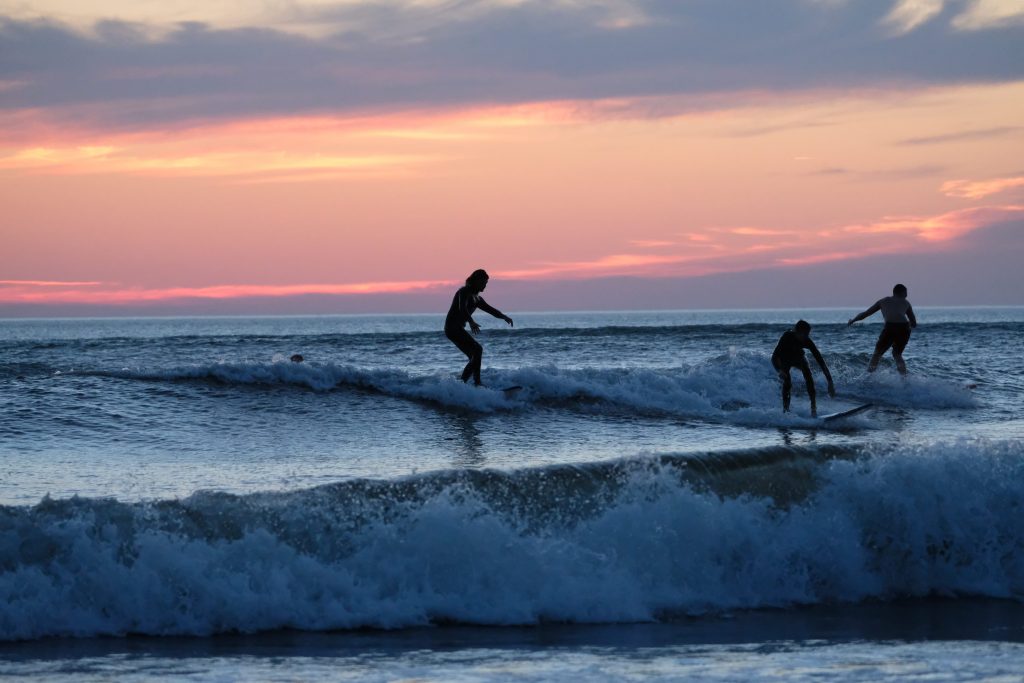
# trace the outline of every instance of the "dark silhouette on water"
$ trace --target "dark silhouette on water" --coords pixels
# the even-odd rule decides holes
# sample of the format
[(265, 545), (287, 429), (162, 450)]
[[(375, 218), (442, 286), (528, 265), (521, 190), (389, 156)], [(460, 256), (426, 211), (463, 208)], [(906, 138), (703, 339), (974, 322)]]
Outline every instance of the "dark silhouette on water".
[(788, 412), (790, 408), (792, 383), (790, 371), (793, 367), (800, 369), (803, 375), (809, 397), (812, 417), (817, 417), (816, 394), (813, 376), (804, 354), (804, 349), (810, 350), (821, 369), (828, 383), (828, 393), (833, 398), (835, 394), (833, 379), (822, 356), (810, 337), (811, 325), (803, 320), (799, 320), (792, 329), (783, 333), (772, 355), (771, 361), (782, 382), (782, 391), (783, 411)]
[(472, 313), (478, 308), (495, 317), (503, 320), (512, 326), (513, 320), (495, 308), (486, 303), (480, 295), (487, 285), (489, 276), (484, 269), (477, 269), (466, 280), (466, 284), (456, 292), (445, 322), (445, 335), (470, 359), (461, 375), (462, 382), (467, 382), (472, 375), (476, 386), (481, 386), (481, 371), (483, 347), (464, 329), (467, 322), (474, 335), (479, 332), (480, 326), (472, 319)]
[(893, 289), (893, 295), (881, 299), (867, 309), (848, 321), (849, 327), (881, 310), (884, 321), (884, 326), (876, 343), (875, 349), (868, 367), (868, 372), (873, 372), (877, 367), (881, 358), (890, 347), (899, 372), (904, 376), (908, 373), (902, 354), (909, 341), (912, 328), (916, 328), (917, 321), (911, 305), (907, 299), (908, 289), (902, 284), (896, 284)]

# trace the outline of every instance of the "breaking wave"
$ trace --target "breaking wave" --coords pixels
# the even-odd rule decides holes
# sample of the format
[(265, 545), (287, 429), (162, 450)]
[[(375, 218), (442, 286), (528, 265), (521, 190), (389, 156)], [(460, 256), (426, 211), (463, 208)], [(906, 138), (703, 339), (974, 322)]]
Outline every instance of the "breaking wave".
[(1024, 446), (1018, 442), (964, 441), (881, 451), (781, 448), (700, 456), (669, 456), (509, 471), (446, 471), (391, 480), (350, 481), (298, 492), (237, 495), (203, 491), (185, 499), (124, 503), (111, 499), (46, 499), (32, 507), (0, 507), (0, 640), (117, 634), (194, 635), (287, 628), (306, 629), (396, 628), (435, 623), (530, 624), (541, 622), (631, 622), (736, 609), (937, 595), (1023, 598), (1024, 588)]

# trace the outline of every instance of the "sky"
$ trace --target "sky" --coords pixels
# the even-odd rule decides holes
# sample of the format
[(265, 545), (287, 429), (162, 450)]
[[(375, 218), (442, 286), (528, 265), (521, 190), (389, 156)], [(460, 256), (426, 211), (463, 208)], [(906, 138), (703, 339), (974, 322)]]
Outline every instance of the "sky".
[(931, 305), (1024, 304), (1024, 64), (1024, 0), (391, 0), (379, 2), (324, 0), (0, 0), (0, 315), (423, 311), (442, 309), (456, 286), (476, 267), (491, 272), (490, 301), (510, 310), (867, 305), (904, 280), (915, 303)]

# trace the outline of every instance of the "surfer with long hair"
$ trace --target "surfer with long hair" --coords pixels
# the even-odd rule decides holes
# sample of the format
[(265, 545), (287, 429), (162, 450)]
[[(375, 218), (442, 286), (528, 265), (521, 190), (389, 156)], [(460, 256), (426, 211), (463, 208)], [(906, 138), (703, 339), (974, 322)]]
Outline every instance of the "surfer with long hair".
[(508, 325), (513, 326), (513, 319), (487, 303), (481, 296), (489, 281), (489, 276), (485, 270), (477, 269), (465, 280), (465, 285), (456, 292), (445, 322), (445, 334), (469, 359), (461, 375), (462, 382), (467, 382), (471, 376), (476, 386), (481, 386), (482, 346), (465, 329), (467, 322), (474, 336), (479, 332), (480, 326), (472, 317), (473, 312), (478, 309), (505, 321)]

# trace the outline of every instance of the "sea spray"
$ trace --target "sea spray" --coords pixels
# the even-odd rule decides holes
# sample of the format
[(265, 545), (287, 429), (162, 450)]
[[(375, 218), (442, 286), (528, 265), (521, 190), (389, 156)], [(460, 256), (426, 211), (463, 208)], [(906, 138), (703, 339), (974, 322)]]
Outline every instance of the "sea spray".
[(65, 635), (86, 636), (133, 633), (171, 635), (278, 629), (395, 628), (432, 623), (529, 624), (545, 621), (624, 622), (735, 609), (938, 595), (973, 595), (1020, 599), (1024, 590), (1024, 448), (1019, 441), (960, 441), (916, 447), (896, 447), (834, 457), (807, 457), (814, 472), (803, 495), (781, 500), (754, 493), (722, 494), (715, 481), (751, 465), (788, 479), (793, 461), (777, 452), (766, 459), (708, 458), (699, 473), (692, 458), (635, 459), (570, 468), (529, 468), (508, 472), (441, 472), (391, 480), (346, 482), (298, 492), (233, 495), (206, 491), (181, 500), (123, 503), (109, 499), (47, 499), (32, 507), (0, 507), (0, 637), (6, 640)]

